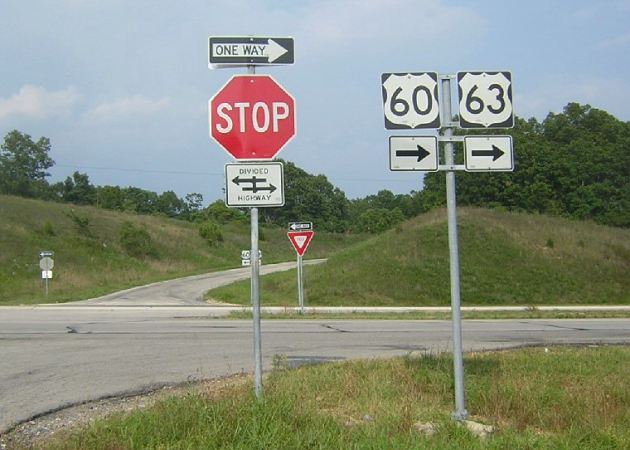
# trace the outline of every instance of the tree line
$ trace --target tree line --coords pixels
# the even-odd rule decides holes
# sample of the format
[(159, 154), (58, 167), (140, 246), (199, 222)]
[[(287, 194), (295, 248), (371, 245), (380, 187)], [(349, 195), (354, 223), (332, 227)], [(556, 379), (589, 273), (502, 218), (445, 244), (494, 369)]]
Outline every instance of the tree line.
[[(555, 215), (620, 227), (630, 227), (630, 123), (621, 121), (604, 111), (570, 102), (559, 114), (550, 113), (542, 122), (517, 118), (515, 128), (506, 131), (513, 137), (516, 170), (509, 173), (457, 173), (457, 196), (458, 204)], [(202, 194), (192, 193), (180, 198), (171, 190), (160, 194), (134, 187), (94, 186), (89, 181), (88, 175), (77, 172), (62, 182), (49, 184), (46, 179), (54, 162), (49, 156), (50, 142), (45, 136), (34, 142), (29, 135), (13, 130), (5, 138), (0, 151), (0, 193), (94, 206), (102, 208), (146, 214), (158, 214), (191, 221), (213, 220), (220, 223), (237, 220), (247, 221), (247, 210), (227, 208), (221, 199), (204, 208)], [(444, 171), (425, 175), (423, 190), (398, 195), (386, 190), (358, 199), (349, 199), (323, 175), (313, 175), (285, 160), (285, 206), (281, 208), (260, 208), (263, 223), (285, 226), (290, 221), (313, 221), (318, 230), (334, 232), (360, 232), (379, 233), (423, 212), (446, 204)], [(457, 154), (461, 161), (463, 153), (460, 148)]]

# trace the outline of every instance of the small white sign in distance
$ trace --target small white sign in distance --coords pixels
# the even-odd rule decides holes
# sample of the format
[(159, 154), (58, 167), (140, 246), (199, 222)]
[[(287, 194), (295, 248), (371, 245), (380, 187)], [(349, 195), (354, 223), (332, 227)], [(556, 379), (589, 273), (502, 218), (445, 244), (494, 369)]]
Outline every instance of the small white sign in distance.
[(488, 71), (484, 72), (458, 72), (457, 77), (459, 97), (460, 128), (511, 128), (514, 124), (512, 97), (512, 79), (510, 71), (501, 71), (493, 72)]
[(385, 125), (386, 129), (440, 128), (440, 112), (438, 96), (438, 75), (434, 72), (420, 72), (418, 73), (385, 73), (381, 75)]
[(54, 260), (50, 257), (47, 256), (40, 259), (39, 265), (40, 267), (43, 271), (49, 271), (53, 269), (54, 267)]
[(438, 147), (438, 141), (436, 136), (391, 136), (389, 141), (390, 171), (437, 171), (439, 166)]
[(52, 270), (44, 270), (40, 273), (42, 274), (42, 279), (51, 279), (53, 278), (53, 274)]
[[(251, 253), (251, 251), (249, 250), (242, 250), (241, 253), (241, 259), (250, 259)], [(259, 249), (259, 259), (262, 259), (262, 250)]]
[(466, 171), (475, 172), (505, 171), (514, 171), (514, 162), (512, 140), (511, 136), (507, 135), (505, 136), (467, 136), (464, 138), (465, 156), (465, 167)]
[(230, 207), (271, 207), (284, 205), (284, 190), (283, 165), (279, 162), (267, 162), (263, 163), (252, 163), (226, 164), (225, 168), (226, 178), (226, 205)]

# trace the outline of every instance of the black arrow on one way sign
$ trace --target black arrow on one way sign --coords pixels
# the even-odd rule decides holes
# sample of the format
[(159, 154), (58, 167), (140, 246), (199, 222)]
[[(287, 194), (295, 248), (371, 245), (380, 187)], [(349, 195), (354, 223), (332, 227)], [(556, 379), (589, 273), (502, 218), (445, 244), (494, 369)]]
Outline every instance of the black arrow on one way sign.
[(425, 158), (431, 154), (430, 152), (426, 150), (421, 146), (417, 145), (417, 150), (396, 150), (396, 157), (417, 157), (417, 162), (421, 162)]
[(473, 157), (478, 156), (482, 157), (485, 156), (489, 156), (493, 157), (493, 161), (495, 161), (506, 153), (503, 150), (498, 147), (494, 145), (492, 145), (492, 149), (490, 150), (472, 150), (472, 155)]
[(251, 178), (241, 178), (238, 176), (231, 181), (235, 184), (239, 186), (243, 183), (251, 183), (251, 186), (242, 188), (243, 191), (251, 192), (256, 193), (260, 191), (269, 191), (269, 193), (273, 193), (277, 188), (271, 183), (267, 186), (259, 186), (258, 183), (264, 183), (268, 180), (265, 178), (257, 178), (255, 175)]

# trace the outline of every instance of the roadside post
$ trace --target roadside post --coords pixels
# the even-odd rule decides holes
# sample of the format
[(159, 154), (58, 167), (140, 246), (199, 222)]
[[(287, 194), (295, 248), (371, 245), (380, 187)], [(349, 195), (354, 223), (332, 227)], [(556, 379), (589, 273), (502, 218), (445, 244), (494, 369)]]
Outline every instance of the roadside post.
[(242, 67), (247, 69), (247, 75), (235, 75), (208, 101), (210, 135), (237, 163), (225, 165), (226, 177), (225, 181), (226, 203), (227, 207), (250, 208), (251, 242), (250, 255), (251, 277), (251, 299), (253, 314), (255, 395), (259, 398), (263, 396), (262, 375), (262, 344), (260, 317), (259, 259), (259, 207), (279, 207), (284, 205), (283, 163), (270, 162), (296, 133), (295, 101), (291, 95), (269, 75), (256, 75), (256, 66), (294, 64), (294, 40), (289, 37), (215, 36), (208, 39), (208, 68)]
[(297, 277), (298, 299), (298, 304), (300, 309), (300, 313), (304, 315), (304, 309), (305, 305), (304, 298), (303, 257), (314, 235), (313, 226), (312, 222), (293, 222), (289, 224), (289, 230), (287, 235), (295, 250), (297, 255)]
[[(436, 72), (394, 73), (385, 73), (381, 75), (385, 128), (391, 130), (441, 129), (437, 136), (417, 135), (391, 136), (389, 142), (390, 171), (446, 171), (446, 186), (450, 267), (453, 351), (454, 369), (455, 409), (452, 415), (453, 419), (460, 421), (467, 419), (465, 396), (461, 315), (460, 272), (456, 202), (456, 187), (455, 172), (462, 170), (470, 172), (514, 171), (514, 161), (511, 136), (454, 136), (454, 128), (471, 129), (512, 128), (514, 123), (511, 73), (506, 71), (479, 71), (475, 72), (459, 72), (455, 75), (440, 75)], [(453, 121), (451, 93), (451, 82), (456, 79), (459, 96), (458, 110), (459, 122)], [(455, 163), (455, 142), (463, 143), (465, 165)], [(443, 144), (444, 164), (439, 164), (439, 149), (438, 142)]]
[(52, 279), (53, 275), (52, 269), (54, 268), (54, 252), (50, 251), (40, 251), (39, 255), (40, 259), (39, 264), (41, 271), (41, 276), (45, 283), (45, 296), (48, 297), (49, 287), (49, 279)]

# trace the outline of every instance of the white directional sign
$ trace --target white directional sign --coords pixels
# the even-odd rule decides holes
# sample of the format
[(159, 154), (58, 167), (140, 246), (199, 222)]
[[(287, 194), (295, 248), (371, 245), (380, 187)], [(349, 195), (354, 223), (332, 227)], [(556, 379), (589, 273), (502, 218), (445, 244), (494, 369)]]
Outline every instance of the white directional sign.
[(464, 138), (465, 156), (465, 165), (466, 171), (514, 171), (514, 165), (512, 141), (512, 136), (467, 136)]
[(437, 171), (439, 163), (438, 160), (438, 141), (436, 136), (391, 136), (389, 141), (390, 153), (390, 171)]
[(290, 37), (279, 37), (225, 36), (217, 37), (209, 37), (209, 55), (208, 62), (210, 67), (225, 65), (232, 66), (249, 65), (294, 64), (294, 40)]
[(382, 73), (382, 91), (384, 108), (385, 124), (385, 129), (440, 128), (440, 111), (438, 97), (438, 75), (434, 72), (421, 72), (419, 73)]
[(514, 126), (512, 95), (512, 88), (511, 73), (506, 71), (499, 72), (458, 72), (457, 76), (459, 96), (459, 104), (460, 126), (464, 128), (510, 128)]
[(268, 163), (226, 164), (225, 168), (226, 178), (226, 205), (230, 207), (267, 207), (284, 205), (284, 193), (283, 164), (278, 162), (266, 162)]
[(288, 226), (289, 230), (292, 231), (304, 231), (313, 230), (313, 223), (311, 222), (290, 222)]

